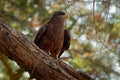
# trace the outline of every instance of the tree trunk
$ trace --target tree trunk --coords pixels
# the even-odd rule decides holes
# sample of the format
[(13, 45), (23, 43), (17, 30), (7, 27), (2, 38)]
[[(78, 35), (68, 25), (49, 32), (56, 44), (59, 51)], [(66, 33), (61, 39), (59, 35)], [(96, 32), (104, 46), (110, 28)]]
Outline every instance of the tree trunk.
[(20, 67), (23, 68), (24, 68), (24, 70), (29, 72), (31, 76), (37, 79), (38, 80), (88, 80), (92, 79), (87, 75), (83, 75), (85, 74), (83, 73), (78, 72), (63, 62), (61, 61), (56, 60), (48, 55), (47, 53), (37, 47), (33, 42), (29, 40), (22, 34), (15, 29), (13, 28), (5, 21), (0, 17), (0, 49), (1, 53), (3, 53), (11, 59), (17, 62)]

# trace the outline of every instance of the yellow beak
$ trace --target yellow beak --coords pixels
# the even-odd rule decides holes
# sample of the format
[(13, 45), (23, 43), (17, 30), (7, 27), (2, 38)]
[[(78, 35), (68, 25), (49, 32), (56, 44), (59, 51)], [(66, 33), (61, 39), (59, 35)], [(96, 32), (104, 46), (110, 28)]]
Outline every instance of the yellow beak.
[(70, 15), (65, 15), (64, 17), (65, 19), (69, 19), (70, 17)]

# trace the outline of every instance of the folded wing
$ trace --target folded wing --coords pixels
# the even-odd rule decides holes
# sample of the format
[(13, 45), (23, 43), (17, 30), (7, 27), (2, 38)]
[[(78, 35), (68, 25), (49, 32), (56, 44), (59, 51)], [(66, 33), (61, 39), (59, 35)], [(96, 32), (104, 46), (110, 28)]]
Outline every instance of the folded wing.
[(66, 49), (67, 51), (70, 45), (70, 34), (68, 30), (64, 30), (64, 42), (60, 53), (58, 57), (59, 58)]
[(41, 42), (41, 38), (44, 34), (46, 30), (46, 26), (42, 26), (42, 28), (41, 26), (34, 40), (34, 42), (37, 46), (40, 40)]

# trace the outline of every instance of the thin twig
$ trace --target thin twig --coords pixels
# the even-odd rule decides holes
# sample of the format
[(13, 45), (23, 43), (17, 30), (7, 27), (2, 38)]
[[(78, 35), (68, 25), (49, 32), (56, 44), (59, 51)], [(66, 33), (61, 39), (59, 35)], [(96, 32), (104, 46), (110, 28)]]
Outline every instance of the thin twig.
[[(106, 19), (105, 23), (105, 27), (107, 27), (108, 14), (109, 14), (110, 2), (112, 0), (109, 0), (108, 7), (106, 12), (106, 16), (105, 21)], [(110, 29), (108, 27), (107, 30), (105, 32), (105, 36), (103, 42), (104, 43), (105, 43), (108, 30)], [(100, 50), (100, 54), (101, 54), (104, 46), (103, 44)]]

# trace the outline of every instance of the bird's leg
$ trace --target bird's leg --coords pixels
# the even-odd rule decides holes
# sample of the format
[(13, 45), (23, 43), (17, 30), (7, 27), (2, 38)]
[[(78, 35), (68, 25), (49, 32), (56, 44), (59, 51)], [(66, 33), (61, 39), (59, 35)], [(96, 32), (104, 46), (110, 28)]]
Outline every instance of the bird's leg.
[(56, 58), (59, 62), (60, 58), (58, 56), (60, 55), (56, 55)]
[(61, 60), (61, 58), (59, 56), (58, 59), (57, 59), (60, 66)]
[(48, 54), (51, 56), (52, 55), (50, 51), (48, 51)]
[(57, 57), (60, 55), (56, 55), (56, 58), (60, 66), (60, 61), (61, 61), (60, 57)]

